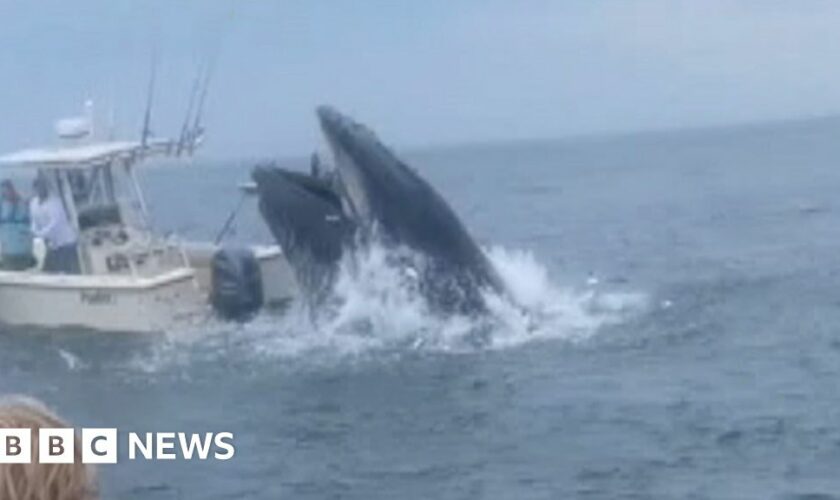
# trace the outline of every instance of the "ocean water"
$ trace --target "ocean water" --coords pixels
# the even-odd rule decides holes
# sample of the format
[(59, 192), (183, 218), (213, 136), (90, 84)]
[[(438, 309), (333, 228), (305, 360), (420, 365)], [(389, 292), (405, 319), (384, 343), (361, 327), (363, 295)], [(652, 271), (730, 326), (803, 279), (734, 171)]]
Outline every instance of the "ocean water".
[[(280, 318), (263, 316), (246, 325), (213, 324), (153, 337), (7, 331), (0, 334), (0, 393), (28, 393), (46, 401), (80, 427), (118, 427), (124, 431), (233, 431), (237, 456), (231, 461), (120, 462), (100, 469), (106, 499), (318, 499), (795, 498), (834, 498), (840, 494), (840, 201), (840, 120), (827, 119), (757, 126), (471, 146), (405, 153), (405, 158), (443, 193), (490, 255), (528, 315), (498, 300), (487, 323), (431, 315), (385, 264), (384, 250), (376, 249), (362, 259), (361, 273), (343, 273), (337, 288), (343, 304), (336, 314), (314, 324), (297, 308)], [(202, 163), (180, 169), (147, 169), (143, 175), (159, 225), (194, 238), (212, 238), (237, 200), (236, 183), (247, 179), (249, 162)], [(233, 240), (268, 238), (252, 203), (239, 216)]]

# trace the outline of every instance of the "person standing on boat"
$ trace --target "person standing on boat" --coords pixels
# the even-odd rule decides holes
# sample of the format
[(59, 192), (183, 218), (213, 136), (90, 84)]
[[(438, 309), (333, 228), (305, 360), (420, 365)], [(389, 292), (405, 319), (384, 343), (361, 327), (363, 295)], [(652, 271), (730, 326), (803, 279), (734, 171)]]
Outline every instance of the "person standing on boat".
[(77, 235), (66, 214), (63, 203), (59, 196), (51, 191), (48, 181), (43, 175), (38, 175), (33, 184), (35, 194), (30, 203), (31, 230), (34, 235), (45, 240), (47, 251), (42, 268), (43, 272), (54, 273), (78, 274), (80, 270), (77, 242)]
[(11, 180), (5, 179), (0, 184), (0, 249), (2, 253), (0, 263), (0, 268), (7, 270), (23, 270), (33, 267), (36, 263), (33, 255), (32, 234), (30, 230), (30, 219), (26, 201), (20, 196)]

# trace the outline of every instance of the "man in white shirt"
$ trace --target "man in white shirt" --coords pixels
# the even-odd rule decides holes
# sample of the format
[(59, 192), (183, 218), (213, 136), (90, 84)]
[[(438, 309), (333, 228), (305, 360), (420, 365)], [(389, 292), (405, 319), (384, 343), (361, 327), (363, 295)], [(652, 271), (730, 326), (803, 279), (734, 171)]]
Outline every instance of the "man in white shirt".
[(46, 242), (47, 252), (42, 268), (43, 272), (78, 274), (80, 271), (76, 231), (69, 221), (60, 197), (51, 192), (47, 179), (40, 174), (33, 183), (35, 195), (30, 202), (31, 229), (34, 236), (41, 238)]

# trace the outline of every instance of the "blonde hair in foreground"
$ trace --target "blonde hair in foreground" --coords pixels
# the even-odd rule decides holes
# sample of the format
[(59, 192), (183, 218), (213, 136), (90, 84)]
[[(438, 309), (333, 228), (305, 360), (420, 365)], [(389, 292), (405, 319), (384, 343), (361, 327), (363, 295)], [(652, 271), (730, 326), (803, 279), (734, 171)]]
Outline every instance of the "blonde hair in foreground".
[(32, 428), (32, 462), (25, 464), (0, 464), (0, 500), (95, 500), (98, 496), (93, 469), (81, 463), (81, 453), (77, 435), (74, 464), (39, 464), (38, 430), (42, 428), (66, 428), (71, 427), (39, 402), (31, 398), (19, 397), (0, 398), (0, 428)]

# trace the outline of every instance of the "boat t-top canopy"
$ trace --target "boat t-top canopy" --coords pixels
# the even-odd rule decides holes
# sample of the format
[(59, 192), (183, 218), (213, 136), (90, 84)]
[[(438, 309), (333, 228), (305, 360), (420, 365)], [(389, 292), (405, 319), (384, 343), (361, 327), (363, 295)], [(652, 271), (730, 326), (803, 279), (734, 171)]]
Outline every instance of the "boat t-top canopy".
[(117, 141), (93, 143), (53, 148), (41, 148), (24, 150), (6, 155), (0, 157), (0, 166), (60, 169), (76, 169), (117, 162), (132, 163), (140, 158), (155, 155), (165, 155), (171, 151), (174, 143), (168, 140), (152, 141), (145, 145), (138, 141)]
[(145, 143), (138, 141), (103, 141), (24, 150), (0, 157), (0, 167), (21, 168), (38, 171), (40, 175), (45, 175), (62, 200), (68, 217), (77, 230), (84, 229), (83, 220), (86, 212), (107, 210), (111, 213), (117, 213), (122, 224), (132, 226), (137, 231), (148, 231), (150, 227), (147, 207), (142, 190), (136, 177), (133, 166), (152, 156), (177, 156), (176, 143), (170, 140), (149, 140)]

